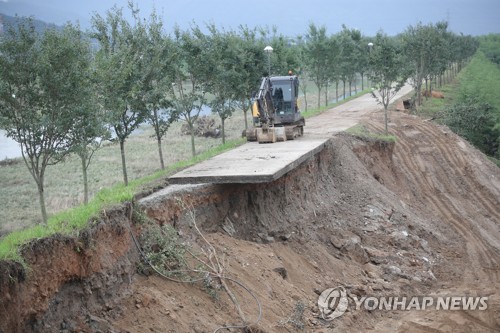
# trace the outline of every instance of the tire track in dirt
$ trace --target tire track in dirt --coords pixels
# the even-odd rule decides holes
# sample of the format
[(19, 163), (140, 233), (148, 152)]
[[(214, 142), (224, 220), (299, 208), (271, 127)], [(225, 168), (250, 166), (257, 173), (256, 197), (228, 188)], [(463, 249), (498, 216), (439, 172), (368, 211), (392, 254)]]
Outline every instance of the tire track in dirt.
[[(467, 172), (466, 167), (474, 169), (472, 157), (443, 137), (442, 130), (433, 124), (422, 123), (418, 120), (410, 120), (410, 127), (407, 131), (401, 124), (392, 130), (398, 139), (393, 153), (398, 162), (394, 164), (408, 184), (396, 190), (403, 191), (418, 189), (420, 193), (413, 193), (414, 198), (424, 205), (428, 205), (428, 211), (454, 229), (464, 240), (467, 255), (465, 264), (469, 268), (463, 270), (456, 287), (463, 292), (469, 292), (474, 286), (479, 287), (478, 292), (484, 292), (484, 287), (497, 286), (499, 279), (498, 261), (499, 249), (489, 242), (475, 225), (486, 221), (475, 222), (473, 210), (467, 208), (477, 206), (482, 215), (497, 220), (499, 215), (495, 207), (496, 196), (477, 179), (475, 173)], [(453, 319), (441, 313), (432, 313), (428, 319), (432, 318), (428, 325), (420, 323), (421, 319), (418, 314), (408, 314), (404, 319), (403, 330), (423, 332), (440, 332), (446, 327), (463, 327), (463, 320), (476, 330), (483, 331), (493, 331), (499, 326), (494, 312), (482, 313), (477, 316), (462, 310), (460, 315), (461, 319)], [(369, 125), (381, 133), (384, 127), (378, 122)], [(460, 189), (466, 191), (458, 197), (452, 196)], [(416, 131), (420, 132), (423, 138), (414, 138)], [(461, 207), (460, 203), (465, 201), (468, 207)], [(495, 240), (499, 236), (493, 235)], [(448, 265), (455, 265), (453, 261)], [(413, 131), (413, 138), (410, 132)], [(430, 167), (428, 171), (426, 165)]]
[[(494, 281), (498, 281), (498, 270), (499, 264), (494, 258), (499, 256), (499, 250), (486, 241), (477, 228), (471, 221), (470, 216), (464, 217), (449, 197), (444, 197), (440, 194), (439, 199), (453, 217), (450, 221), (456, 228), (460, 230), (462, 235), (467, 238), (472, 238), (476, 247), (479, 251), (478, 253), (486, 264), (481, 266), (489, 270), (484, 272), (489, 276), (490, 280)], [(435, 147), (439, 150), (446, 162), (455, 170), (461, 168), (465, 165), (470, 166), (468, 161), (464, 158), (462, 150), (456, 149), (454, 154), (449, 147), (449, 142), (435, 131), (441, 131), (436, 125), (415, 124), (415, 127), (422, 133), (429, 136), (436, 143)], [(461, 176), (461, 180), (471, 189), (468, 193), (475, 205), (479, 204), (488, 214), (499, 217), (495, 209), (490, 206), (490, 200), (493, 198), (485, 196), (482, 192), (476, 190), (479, 186), (472, 177)], [(448, 180), (447, 184), (453, 184), (452, 179)], [(448, 189), (453, 191), (453, 188)]]
[[(444, 139), (442, 135), (436, 134), (436, 130), (442, 131), (438, 127), (434, 125), (434, 132), (429, 126), (425, 126), (421, 124), (416, 124), (417, 129), (424, 134), (427, 134), (439, 143), (435, 146), (440, 152), (444, 152), (443, 157), (455, 167), (466, 170), (471, 167), (469, 160), (465, 158), (464, 154), (457, 146), (456, 149), (457, 153), (453, 153), (448, 146), (449, 143)], [(493, 198), (483, 195), (483, 191), (472, 191), (468, 193), (476, 198), (476, 202), (480, 204), (491, 214), (495, 216), (500, 220), (500, 212), (494, 207), (498, 207), (498, 202), (495, 204), (490, 202)], [(465, 182), (469, 188), (474, 189), (483, 186), (475, 181), (473, 184), (474, 178), (470, 177), (465, 177), (460, 174), (458, 175), (462, 177), (461, 180)]]
[[(405, 140), (401, 140), (404, 133), (399, 133), (398, 138), (399, 138), (398, 143), (402, 149), (395, 149), (395, 156), (402, 162), (401, 166), (404, 176), (408, 179), (412, 179), (415, 183), (412, 185), (425, 190), (420, 194), (423, 194), (423, 203), (431, 206), (431, 212), (438, 212), (438, 218), (442, 220), (449, 221), (454, 220), (453, 214), (447, 209), (445, 209), (446, 205), (438, 201), (434, 187), (425, 176), (421, 177), (418, 177), (419, 173), (414, 171), (421, 169), (418, 164), (411, 156), (408, 152), (413, 151), (415, 147), (410, 146)], [(468, 239), (464, 233), (463, 228), (459, 228), (459, 234), (463, 237), (464, 241)], [(476, 277), (467, 277), (472, 280)], [(477, 251), (473, 252), (475, 256)], [(453, 224), (457, 224), (456, 220)], [(423, 176), (423, 173), (419, 174)]]
[[(446, 167), (452, 170), (459, 170), (465, 165), (470, 165), (458, 148), (456, 155), (448, 147), (449, 143), (436, 131), (441, 129), (437, 128), (433, 131), (431, 127), (436, 125), (418, 123), (418, 121), (411, 121), (411, 128), (425, 135), (425, 141), (417, 141), (406, 133), (403, 126), (398, 126), (396, 132), (398, 139), (394, 153), (395, 157), (402, 163), (398, 166), (411, 184), (422, 190), (421, 197), (424, 202), (430, 205), (440, 218), (450, 223), (466, 241), (466, 245), (470, 250), (468, 252), (473, 264), (476, 260), (482, 270), (472, 270), (472, 275), (466, 279), (473, 283), (479, 272), (483, 274), (492, 282), (498, 281), (498, 262), (493, 258), (498, 257), (498, 249), (488, 243), (471, 223), (469, 216), (465, 219), (452, 201), (437, 189), (437, 185), (454, 184), (453, 179), (435, 184), (427, 172), (418, 172), (421, 168), (419, 154), (419, 148), (426, 146), (437, 150), (445, 163), (440, 163), (434, 154), (429, 156), (435, 161), (430, 165)], [(469, 189), (468, 193), (474, 203), (479, 205), (492, 216), (498, 216), (496, 210), (491, 207), (492, 204), (488, 197), (474, 190), (483, 187), (466, 177), (460, 176)], [(379, 124), (371, 123), (370, 125), (380, 131), (383, 127)], [(448, 178), (450, 173), (445, 170), (438, 170)], [(456, 190), (452, 185), (445, 186), (447, 191)], [(452, 177), (457, 177), (454, 171)]]

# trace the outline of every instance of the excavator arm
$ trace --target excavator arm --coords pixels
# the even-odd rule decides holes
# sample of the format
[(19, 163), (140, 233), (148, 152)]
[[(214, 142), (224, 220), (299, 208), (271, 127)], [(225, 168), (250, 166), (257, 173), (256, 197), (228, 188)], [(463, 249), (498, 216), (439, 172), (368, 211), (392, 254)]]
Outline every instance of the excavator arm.
[(272, 126), (274, 121), (275, 109), (273, 102), (272, 95), (272, 85), (271, 80), (267, 77), (263, 77), (259, 90), (256, 95), (254, 101), (252, 105), (252, 113), (254, 120), (254, 124), (258, 123), (261, 126)]

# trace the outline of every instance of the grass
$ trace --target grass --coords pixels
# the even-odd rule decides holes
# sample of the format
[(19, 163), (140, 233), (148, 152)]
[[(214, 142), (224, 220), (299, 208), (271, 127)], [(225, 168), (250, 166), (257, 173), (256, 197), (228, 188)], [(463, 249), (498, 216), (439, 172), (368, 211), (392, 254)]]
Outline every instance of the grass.
[[(159, 170), (160, 166), (156, 143), (152, 137), (153, 131), (150, 126), (144, 126), (126, 142), (125, 147), (130, 182), (128, 188), (123, 185), (122, 180), (120, 151), (117, 143), (108, 143), (97, 151), (89, 168), (89, 192), (91, 199), (88, 205), (83, 205), (83, 190), (80, 160), (75, 156), (69, 156), (63, 163), (47, 168), (45, 187), (46, 200), (49, 217), (47, 225), (40, 224), (38, 196), (36, 187), (24, 163), (21, 159), (0, 166), (0, 204), (2, 208), (0, 215), (0, 235), (5, 234), (0, 240), (0, 259), (8, 259), (23, 262), (18, 250), (20, 246), (34, 239), (38, 239), (58, 233), (70, 235), (74, 235), (87, 226), (89, 222), (98, 216), (103, 208), (126, 201), (132, 200), (135, 194), (150, 183), (167, 176), (176, 170), (192, 165), (246, 142), (240, 137), (244, 124), (243, 112), (238, 112), (226, 122), (226, 144), (221, 146), (221, 139), (203, 138), (196, 138), (197, 157), (191, 158), (190, 137), (179, 134), (182, 123), (174, 123), (164, 139), (164, 159), (167, 166), (166, 170)], [(305, 117), (316, 115), (333, 106), (341, 104), (365, 92), (361, 92), (341, 102), (308, 111)], [(309, 103), (316, 101), (317, 95), (309, 91), (308, 96)]]
[(500, 85), (500, 68), (495, 64), (488, 60), (482, 52), (477, 52), (470, 62), (458, 75), (455, 81), (451, 83), (435, 89), (443, 92), (446, 98), (442, 99), (432, 98), (425, 99), (419, 110), (422, 114), (432, 116), (439, 116), (439, 112), (447, 107), (453, 105), (463, 94), (471, 94), (476, 96), (492, 105), (496, 108), (498, 122), (500, 122), (500, 94), (497, 92)]
[(361, 124), (358, 124), (344, 131), (352, 135), (362, 138), (374, 140), (378, 140), (388, 142), (392, 142), (392, 143), (396, 142), (396, 136), (392, 135), (388, 135), (377, 133), (370, 132), (366, 127)]
[(440, 113), (449, 106), (453, 105), (458, 95), (458, 82), (452, 82), (454, 83), (444, 85), (440, 87), (433, 88), (433, 90), (443, 92), (445, 99), (435, 98), (429, 98), (423, 97), (423, 102), (419, 109), (419, 114), (423, 116), (434, 117), (440, 117)]
[[(500, 85), (500, 67), (492, 62), (479, 50), (474, 56), (466, 67), (461, 71), (453, 82), (436, 89), (444, 92), (445, 98), (441, 99), (431, 98), (424, 101), (418, 110), (422, 115), (434, 117), (438, 123), (445, 123), (445, 112), (452, 109), (453, 106), (466, 100), (467, 95), (477, 97), (479, 101), (487, 103), (493, 107), (492, 115), (495, 122), (490, 126), (500, 129), (500, 95), (497, 90)], [(485, 151), (485, 144), (491, 145), (491, 142), (483, 136), (483, 142), (477, 140), (478, 148)], [(494, 157), (488, 156), (496, 165), (500, 166), (497, 152)], [(500, 142), (500, 138), (496, 141)]]
[(23, 262), (18, 250), (20, 246), (31, 240), (43, 238), (56, 233), (65, 234), (73, 234), (86, 227), (89, 221), (97, 217), (102, 210), (106, 207), (132, 200), (135, 194), (139, 191), (142, 186), (160, 178), (167, 176), (179, 169), (192, 165), (238, 146), (245, 142), (243, 139), (235, 139), (204, 152), (188, 160), (181, 161), (168, 166), (165, 170), (158, 171), (150, 175), (133, 180), (126, 186), (120, 183), (110, 188), (100, 190), (89, 203), (88, 205), (81, 205), (58, 213), (50, 217), (47, 225), (40, 224), (10, 233), (0, 241), (0, 259), (13, 260)]

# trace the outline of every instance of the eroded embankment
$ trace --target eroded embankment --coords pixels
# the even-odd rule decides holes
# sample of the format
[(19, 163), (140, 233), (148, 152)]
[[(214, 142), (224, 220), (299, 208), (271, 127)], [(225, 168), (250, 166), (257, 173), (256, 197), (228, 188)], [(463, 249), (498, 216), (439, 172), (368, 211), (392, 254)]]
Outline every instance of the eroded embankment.
[(90, 332), (94, 328), (90, 314), (113, 308), (117, 301), (114, 295), (124, 295), (128, 293), (138, 256), (132, 247), (127, 225), (130, 210), (128, 206), (104, 211), (100, 219), (77, 237), (56, 235), (49, 238), (32, 241), (23, 248), (22, 253), (28, 266), (28, 272), (18, 263), (0, 261), (0, 332), (54, 332), (67, 327), (87, 327)]
[[(328, 143), (324, 150), (275, 182), (264, 184), (238, 184), (183, 186), (170, 186), (140, 201), (140, 207), (152, 218), (159, 222), (173, 224), (186, 239), (190, 237), (186, 211), (193, 210), (196, 214), (197, 222), (205, 232), (227, 232), (236, 238), (257, 242), (281, 242), (289, 240), (304, 242), (318, 241), (332, 247), (332, 234), (341, 240), (352, 226), (346, 227), (353, 221), (363, 221), (363, 215), (370, 214), (391, 215), (393, 220), (404, 220), (406, 215), (399, 209), (396, 214), (377, 208), (369, 208), (369, 202), (375, 205), (369, 183), (374, 181), (359, 162), (351, 162), (356, 158), (348, 146), (337, 141)], [(129, 234), (129, 222), (132, 215), (130, 204), (103, 213), (100, 219), (78, 237), (57, 236), (32, 242), (24, 248), (23, 254), (30, 269), (27, 273), (17, 264), (5, 262), (0, 263), (0, 330), (7, 332), (50, 332), (60, 329), (75, 330), (79, 328), (89, 331), (108, 326), (107, 320), (121, 314), (122, 310), (118, 305), (121, 298), (133, 292), (133, 281), (139, 256)], [(361, 257), (366, 255), (363, 250), (359, 252)]]
[[(447, 154), (444, 162), (440, 153), (427, 147), (418, 154), (418, 142), (402, 126), (396, 144), (338, 135), (329, 141), (321, 152), (278, 180), (268, 184), (171, 186), (138, 201), (135, 206), (160, 224), (172, 224), (187, 242), (196, 242), (198, 237), (190, 227), (191, 212), (214, 247), (226, 256), (228, 274), (237, 278), (255, 293), (262, 303), (263, 316), (258, 328), (273, 333), (299, 302), (305, 303), (304, 321), (306, 328), (373, 329), (380, 325), (381, 331), (403, 325), (399, 313), (365, 312), (349, 311), (336, 323), (321, 321), (314, 306), (318, 291), (343, 284), (353, 295), (397, 295), (401, 293), (419, 295), (432, 291), (437, 292), (450, 281), (458, 285), (462, 282), (461, 273), (471, 265), (470, 248), (484, 260), (486, 244), (473, 243), (480, 234), (469, 235), (456, 217), (448, 224), (449, 213), (435, 201), (436, 187), (445, 189), (438, 180), (430, 181), (432, 174), (420, 175), (423, 156), (434, 156), (438, 160), (427, 159), (428, 163), (438, 163), (435, 168), (446, 174), (447, 160), (456, 161), (465, 158)], [(183, 285), (138, 275), (136, 271), (139, 256), (128, 230), (132, 217), (131, 204), (102, 213), (100, 220), (77, 238), (56, 236), (29, 244), (23, 251), (31, 272), (25, 272), (16, 264), (0, 263), (0, 332), (103, 331), (134, 332), (153, 331), (199, 332), (212, 331), (224, 323), (239, 322), (230, 302), (224, 299), (214, 300), (197, 285)], [(465, 193), (467, 189), (475, 192), (481, 189), (481, 182), (457, 180), (454, 185), (469, 206), (479, 196), (486, 210), (481, 219), (485, 229), (495, 215), (494, 201), (484, 199), (485, 195), (497, 193), (484, 186), (482, 195)], [(471, 322), (472, 328), (495, 328), (497, 324), (493, 315), (486, 318), (459, 319), (454, 323)], [(459, 198), (452, 192), (444, 194), (441, 204), (446, 204), (445, 198)], [(251, 304), (248, 295), (241, 293), (242, 304)], [(490, 285), (498, 285), (496, 275), (490, 275)], [(431, 124), (423, 124), (419, 130), (440, 134), (427, 129)], [(421, 124), (419, 120), (410, 118), (404, 121)], [(474, 154), (474, 158), (484, 162), (484, 157)], [(494, 261), (480, 262), (491, 266)], [(451, 176), (446, 182), (456, 181)], [(473, 245), (463, 246), (469, 240)], [(134, 231), (140, 226), (132, 224)], [(438, 328), (440, 318), (435, 318)]]

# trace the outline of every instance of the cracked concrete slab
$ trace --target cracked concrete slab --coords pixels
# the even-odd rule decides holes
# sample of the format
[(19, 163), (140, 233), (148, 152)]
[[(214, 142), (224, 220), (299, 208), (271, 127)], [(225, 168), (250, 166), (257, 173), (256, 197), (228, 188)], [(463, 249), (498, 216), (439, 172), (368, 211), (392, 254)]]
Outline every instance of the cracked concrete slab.
[(171, 184), (219, 183), (260, 183), (269, 182), (277, 179), (323, 149), (327, 139), (311, 139), (301, 138), (301, 139), (270, 144), (261, 144), (254, 142), (250, 142), (234, 149), (197, 164), (171, 176), (169, 180)]

